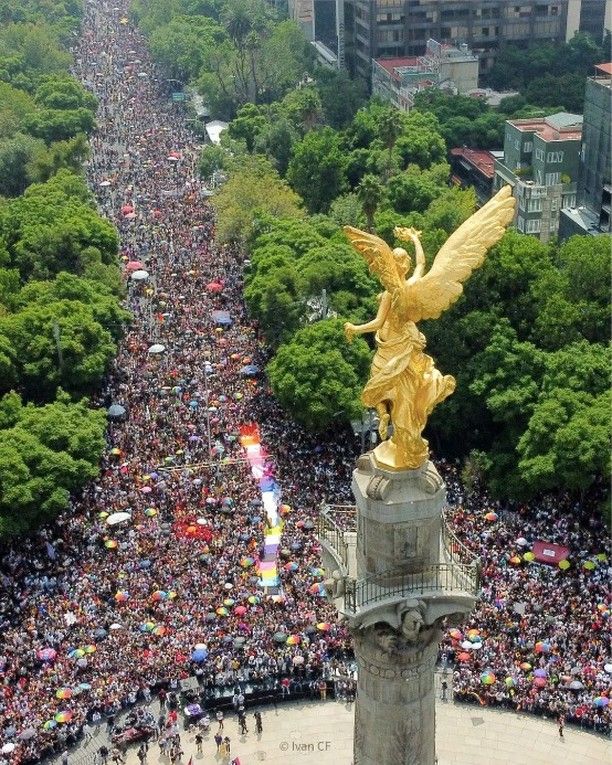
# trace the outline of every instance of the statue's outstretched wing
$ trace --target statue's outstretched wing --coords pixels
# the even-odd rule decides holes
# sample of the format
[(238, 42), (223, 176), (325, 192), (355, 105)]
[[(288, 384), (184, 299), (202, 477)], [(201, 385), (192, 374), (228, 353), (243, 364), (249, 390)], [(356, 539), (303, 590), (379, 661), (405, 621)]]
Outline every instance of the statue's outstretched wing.
[(488, 249), (501, 239), (507, 226), (513, 219), (515, 203), (510, 186), (505, 186), (488, 202), (457, 229), (440, 249), (429, 272), (417, 281), (408, 287), (407, 302), (410, 307), (410, 319), (415, 322), (426, 319), (436, 318), (459, 298), (463, 291), (462, 282), (466, 281), (474, 269), (482, 265)]
[(400, 288), (405, 286), (405, 282), (399, 275), (396, 267), (394, 254), (388, 244), (379, 237), (350, 226), (344, 226), (345, 233), (352, 245), (364, 258), (368, 264), (370, 271), (376, 274), (379, 280), (386, 290), (393, 294)]

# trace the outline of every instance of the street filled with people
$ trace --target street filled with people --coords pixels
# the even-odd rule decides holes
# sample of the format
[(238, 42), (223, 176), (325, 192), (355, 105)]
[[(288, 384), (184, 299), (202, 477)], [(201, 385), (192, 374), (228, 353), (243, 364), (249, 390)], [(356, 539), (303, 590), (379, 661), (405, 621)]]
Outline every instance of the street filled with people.
[[(0, 760), (12, 765), (37, 761), (76, 742), (83, 730), (163, 691), (178, 690), (180, 681), (195, 675), (204, 686), (230, 689), (272, 680), (280, 698), (304, 683), (324, 695), (317, 683), (334, 680), (342, 695), (353, 696), (351, 636), (326, 597), (315, 526), (321, 502), (351, 503), (350, 478), (359, 443), (339, 433), (316, 437), (301, 430), (276, 405), (261, 373), (267, 353), (241, 301), (244, 252), (214, 242), (214, 219), (196, 170), (200, 144), (185, 119), (184, 106), (171, 100), (172, 87), (151, 60), (143, 37), (127, 18), (127, 0), (110, 3), (89, 3), (80, 39), (74, 49), (74, 72), (99, 99), (98, 123), (87, 168), (88, 179), (101, 211), (119, 227), (128, 306), (133, 316), (105, 387), (94, 404), (110, 410), (106, 449), (99, 476), (55, 523), (5, 549), (1, 567), (0, 624)], [(564, 497), (504, 512), (481, 492), (464, 493), (455, 466), (438, 461), (449, 488), (448, 518), (459, 538), (483, 560), (483, 598), (465, 626), (446, 633), (440, 650), (455, 666), (453, 688), (457, 699), (538, 712), (548, 711), (604, 732), (610, 726), (609, 573), (604, 529), (593, 508), (574, 505)], [(280, 488), (282, 533), (278, 554), (279, 587), (264, 589), (258, 573), (268, 518), (240, 436), (257, 431), (267, 455), (264, 471)], [(570, 569), (537, 565), (524, 555), (539, 538), (566, 544), (572, 552)]]

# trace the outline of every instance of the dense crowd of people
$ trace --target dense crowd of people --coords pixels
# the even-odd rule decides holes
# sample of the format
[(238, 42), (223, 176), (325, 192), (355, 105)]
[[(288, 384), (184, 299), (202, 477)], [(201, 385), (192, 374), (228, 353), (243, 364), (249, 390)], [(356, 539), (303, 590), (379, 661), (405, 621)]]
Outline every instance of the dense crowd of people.
[[(289, 693), (292, 684), (330, 678), (350, 697), (354, 690), (347, 669), (352, 659), (349, 634), (325, 598), (314, 524), (321, 501), (351, 502), (350, 479), (357, 445), (340, 436), (318, 439), (301, 431), (280, 412), (262, 378), (242, 375), (245, 365), (262, 366), (266, 353), (242, 306), (242, 253), (214, 244), (214, 221), (196, 173), (198, 143), (170, 95), (170, 87), (151, 60), (142, 37), (127, 20), (127, 0), (90, 4), (75, 53), (75, 72), (101, 101), (87, 173), (102, 212), (118, 225), (132, 320), (98, 405), (126, 410), (110, 420), (100, 476), (56, 523), (6, 550), (1, 563), (0, 757), (12, 765), (34, 761), (73, 742), (86, 721), (99, 721), (196, 673), (204, 685), (223, 687), (272, 678)], [(605, 597), (607, 568), (599, 561), (593, 572), (575, 568), (566, 573), (526, 564), (510, 565), (518, 530), (530, 541), (539, 536), (564, 539), (581, 559), (601, 551), (602, 528), (579, 525), (578, 511), (566, 501), (522, 510), (491, 526), (483, 517), (490, 504), (484, 495), (464, 496), (453, 466), (441, 464), (450, 489), (450, 520), (466, 544), (483, 558), (484, 598), (467, 626), (480, 630), (481, 647), (462, 659), (460, 642), (447, 635), (442, 650), (456, 662), (454, 689), (459, 698), (476, 696), (480, 703), (502, 703), (535, 711), (553, 707), (602, 730), (609, 725), (609, 709), (595, 697), (607, 699), (608, 687)], [(261, 587), (257, 571), (267, 523), (258, 488), (240, 443), (241, 427), (257, 425), (269, 454), (268, 469), (282, 489), (283, 531), (279, 559), (281, 586), (273, 598)], [(527, 661), (547, 672), (547, 683), (536, 685), (520, 664)], [(212, 311), (229, 311), (232, 325), (219, 324)], [(482, 672), (494, 673), (494, 683), (482, 685)], [(536, 641), (547, 641), (547, 652), (534, 653)], [(121, 511), (129, 516), (115, 525), (108, 520)], [(130, 275), (135, 269), (149, 274), (137, 280)], [(525, 602), (522, 615), (512, 608)], [(571, 680), (583, 687), (569, 690)]]

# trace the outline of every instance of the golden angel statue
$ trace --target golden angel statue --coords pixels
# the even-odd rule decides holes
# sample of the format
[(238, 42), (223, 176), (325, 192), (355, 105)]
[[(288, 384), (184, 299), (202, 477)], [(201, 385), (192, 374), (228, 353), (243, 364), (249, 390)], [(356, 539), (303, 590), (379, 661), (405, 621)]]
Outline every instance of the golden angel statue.
[[(375, 319), (363, 325), (345, 324), (345, 333), (349, 342), (356, 335), (375, 331), (376, 347), (370, 377), (362, 393), (362, 403), (367, 407), (376, 409), (380, 419), (379, 431), (382, 441), (374, 450), (375, 462), (381, 467), (392, 470), (417, 469), (428, 460), (428, 443), (421, 435), (429, 415), (435, 407), (455, 390), (455, 379), (449, 375), (443, 375), (435, 368), (433, 359), (424, 352), (426, 339), (417, 326), (418, 321), (437, 318), (458, 299), (463, 290), (462, 284), (483, 262), (488, 249), (498, 241), (513, 218), (515, 204), (510, 186), (506, 186), (453, 233), (439, 251), (430, 270), (425, 274), (425, 258), (419, 237), (421, 232), (407, 228), (398, 227), (393, 231), (399, 240), (414, 242), (416, 258), (414, 273), (407, 279), (411, 266), (410, 255), (402, 248), (392, 249), (379, 237), (348, 226), (344, 230), (354, 248), (364, 256), (372, 272), (376, 273), (385, 290), (379, 297), (379, 308)], [(393, 427), (392, 437), (387, 437), (390, 422)]]

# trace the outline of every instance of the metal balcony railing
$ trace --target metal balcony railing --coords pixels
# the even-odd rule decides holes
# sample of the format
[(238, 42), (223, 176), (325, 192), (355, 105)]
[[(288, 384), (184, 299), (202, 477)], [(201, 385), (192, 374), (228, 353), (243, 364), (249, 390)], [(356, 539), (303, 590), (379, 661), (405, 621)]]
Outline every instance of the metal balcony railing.
[(317, 527), (317, 534), (320, 541), (325, 543), (335, 551), (345, 569), (348, 570), (348, 544), (345, 536), (347, 532), (356, 532), (357, 524), (356, 507), (352, 505), (333, 505), (323, 504), (320, 509)]
[(347, 580), (344, 597), (344, 610), (348, 613), (355, 613), (360, 609), (366, 609), (379, 602), (421, 593), (435, 592), (454, 593), (462, 592), (476, 597), (480, 590), (480, 563), (476, 560), (472, 565), (457, 563), (443, 563), (426, 566), (421, 571), (399, 575), (395, 572), (389, 572), (360, 580)]

